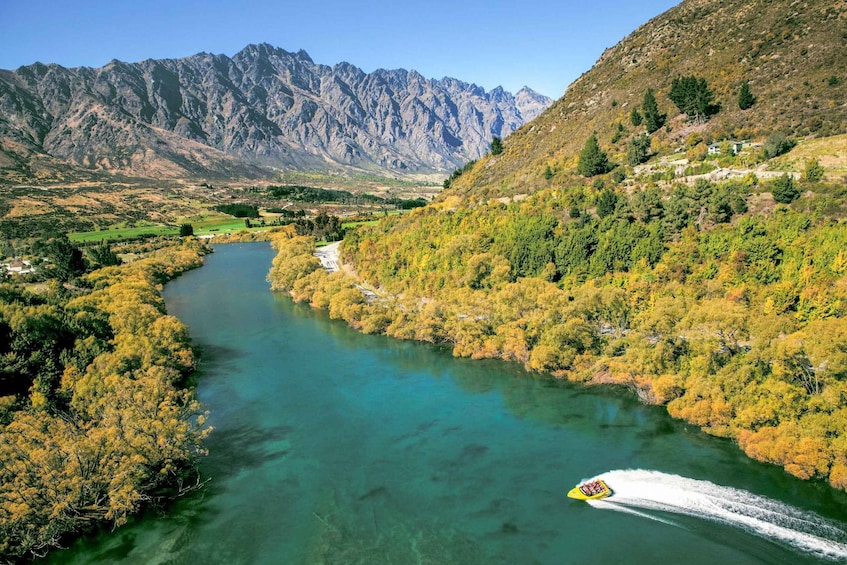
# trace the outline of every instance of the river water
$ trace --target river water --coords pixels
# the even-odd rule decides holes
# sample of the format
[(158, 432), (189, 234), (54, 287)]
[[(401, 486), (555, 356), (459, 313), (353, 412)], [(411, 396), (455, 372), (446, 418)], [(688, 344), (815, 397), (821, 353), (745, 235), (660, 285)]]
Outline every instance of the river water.
[[(220, 245), (203, 266), (166, 285), (165, 298), (169, 311), (187, 323), (201, 354), (197, 393), (211, 412), (210, 454), (200, 465), (208, 485), (160, 512), (149, 511), (124, 527), (88, 537), (49, 557), (52, 563), (272, 564), (301, 563), (563, 564), (648, 563), (803, 563), (847, 561), (847, 497), (823, 484), (798, 481), (777, 468), (750, 461), (730, 442), (706, 436), (694, 428), (669, 418), (662, 408), (642, 406), (627, 391), (583, 387), (547, 380), (500, 362), (457, 360), (442, 348), (358, 334), (340, 323), (269, 291), (265, 279), (274, 253), (267, 244)], [(582, 479), (604, 476), (617, 495), (591, 504), (568, 499), (564, 493)]]

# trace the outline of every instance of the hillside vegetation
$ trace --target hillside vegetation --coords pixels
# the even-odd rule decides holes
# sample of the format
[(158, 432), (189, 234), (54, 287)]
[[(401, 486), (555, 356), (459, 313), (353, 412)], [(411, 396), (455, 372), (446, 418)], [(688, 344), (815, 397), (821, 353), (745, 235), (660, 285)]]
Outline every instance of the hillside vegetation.
[[(804, 211), (809, 201), (797, 201), (794, 209), (780, 205), (771, 216), (738, 215), (732, 209), (758, 197), (741, 183), (699, 184), (700, 194), (682, 187), (664, 202), (648, 189), (619, 200), (612, 213), (602, 218), (586, 213), (570, 218), (569, 194), (545, 190), (520, 203), (448, 211), (430, 207), (353, 232), (343, 243), (344, 258), (357, 269), (358, 280), (339, 272), (329, 276), (311, 254), (315, 245), (303, 237), (284, 240), (270, 277), (274, 285), (364, 331), (451, 345), (454, 355), (477, 358), (500, 358), (521, 363), (528, 369), (580, 381), (625, 385), (649, 403), (666, 404), (670, 413), (703, 427), (709, 433), (735, 439), (751, 457), (781, 465), (800, 478), (825, 477), (838, 488), (847, 488), (847, 408), (847, 227), (842, 222)], [(355, 283), (371, 284), (383, 298), (369, 303)], [(696, 225), (700, 215), (713, 225)]]
[[(576, 169), (576, 156), (589, 134), (595, 130), (600, 144), (618, 164), (626, 164), (627, 145), (632, 136), (646, 131), (645, 125), (632, 125), (631, 110), (640, 109), (647, 89), (654, 89), (659, 111), (667, 116), (666, 123), (651, 136), (653, 148), (665, 154), (685, 145), (689, 135), (696, 130), (705, 140), (736, 139), (762, 140), (774, 131), (797, 137), (823, 137), (847, 132), (847, 2), (822, 0), (688, 0), (637, 29), (617, 45), (607, 50), (593, 68), (568, 87), (566, 94), (538, 118), (505, 139), (503, 154), (486, 158), (453, 185), (458, 191), (491, 196), (517, 194), (568, 182), (566, 174)], [(674, 79), (689, 76), (705, 79), (720, 110), (703, 124), (690, 123), (668, 97)], [(756, 100), (752, 107), (742, 111), (737, 100), (742, 83), (747, 82)], [(547, 166), (556, 174), (552, 179), (544, 179)]]
[[(751, 457), (779, 465), (800, 478), (824, 478), (836, 488), (847, 489), (847, 194), (838, 153), (845, 127), (844, 85), (847, 2), (692, 0), (656, 18), (611, 49), (541, 117), (504, 140), (502, 154), (487, 156), (453, 174), (435, 204), (349, 233), (340, 247), (346, 268), (329, 276), (312, 255), (314, 242), (290, 233), (277, 238), (279, 253), (269, 277), (274, 286), (366, 332), (446, 344), (456, 356), (509, 359), (532, 370), (580, 382), (626, 386), (647, 403), (666, 405), (670, 414), (734, 441)], [(740, 151), (725, 142), (717, 155), (706, 158), (708, 141), (760, 138), (763, 145)], [(755, 102), (742, 111), (738, 94), (747, 81)], [(789, 151), (799, 136), (818, 137)], [(667, 97), (675, 84), (674, 96), (685, 114)]]

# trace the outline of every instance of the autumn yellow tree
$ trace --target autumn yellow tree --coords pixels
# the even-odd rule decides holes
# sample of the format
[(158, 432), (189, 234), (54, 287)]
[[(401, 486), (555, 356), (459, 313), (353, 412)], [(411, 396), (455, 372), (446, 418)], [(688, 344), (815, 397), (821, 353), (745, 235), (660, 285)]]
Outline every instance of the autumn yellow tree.
[[(195, 459), (206, 452), (202, 442), (209, 432), (204, 409), (184, 383), (185, 374), (195, 366), (186, 326), (165, 312), (159, 285), (166, 279), (202, 263), (202, 249), (188, 242), (178, 248), (164, 249), (134, 263), (95, 271), (83, 279), (89, 290), (79, 289), (73, 297), (60, 292), (50, 297), (52, 317), (76, 331), (73, 341), (52, 364), (56, 374), (50, 384), (37, 379), (10, 404), (5, 404), (5, 419), (0, 438), (0, 554), (5, 560), (42, 555), (68, 534), (85, 530), (103, 521), (118, 526), (143, 506), (196, 483)], [(35, 338), (40, 325), (28, 329), (14, 322), (19, 309), (14, 303), (0, 305), (1, 318), (10, 320), (15, 339), (22, 343)], [(34, 310), (28, 319), (39, 320)]]

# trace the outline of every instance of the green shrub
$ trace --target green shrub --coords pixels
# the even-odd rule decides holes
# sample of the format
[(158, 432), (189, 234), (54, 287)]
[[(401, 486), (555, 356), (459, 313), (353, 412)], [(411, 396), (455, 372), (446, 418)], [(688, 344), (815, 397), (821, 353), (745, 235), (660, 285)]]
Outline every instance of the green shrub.
[(771, 189), (775, 202), (787, 204), (792, 202), (798, 198), (800, 193), (793, 178), (787, 174), (784, 174), (774, 181)]

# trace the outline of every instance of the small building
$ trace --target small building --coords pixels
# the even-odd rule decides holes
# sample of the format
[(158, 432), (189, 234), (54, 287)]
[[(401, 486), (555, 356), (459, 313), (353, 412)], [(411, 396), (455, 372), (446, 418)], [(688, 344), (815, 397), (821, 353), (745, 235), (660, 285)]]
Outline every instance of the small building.
[(708, 145), (708, 155), (719, 155), (721, 152), (721, 148), (724, 143), (729, 143), (733, 153), (733, 155), (737, 155), (743, 148), (743, 142), (737, 141), (726, 141), (722, 142), (714, 143)]
[(32, 266), (30, 261), (26, 260), (22, 260), (18, 258), (15, 258), (8, 262), (1, 265), (10, 275), (20, 275), (32, 273), (35, 270)]

